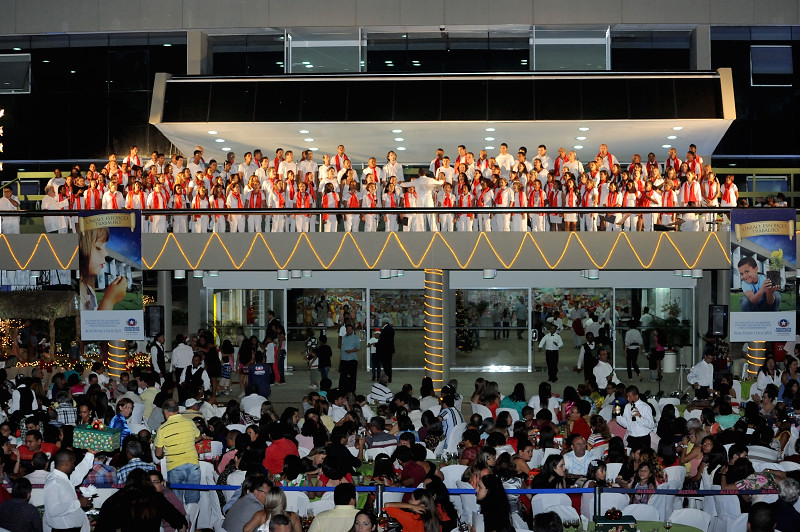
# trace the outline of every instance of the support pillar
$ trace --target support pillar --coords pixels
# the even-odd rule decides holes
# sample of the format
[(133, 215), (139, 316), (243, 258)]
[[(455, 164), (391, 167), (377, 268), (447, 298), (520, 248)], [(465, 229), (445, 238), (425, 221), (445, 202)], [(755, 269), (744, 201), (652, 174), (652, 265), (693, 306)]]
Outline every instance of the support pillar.
[(204, 32), (200, 30), (189, 30), (187, 33), (187, 75), (206, 75), (210, 73), (208, 51), (208, 35)]
[(108, 358), (108, 376), (119, 379), (122, 372), (126, 371), (127, 349), (127, 342), (124, 340), (115, 340), (107, 342), (109, 351)]
[(197, 332), (203, 324), (208, 322), (208, 314), (207, 310), (208, 306), (206, 295), (206, 288), (204, 287), (203, 278), (195, 278), (187, 272), (187, 276), (188, 324), (188, 328), (187, 333), (190, 335)]
[(707, 71), (711, 70), (711, 48), (710, 25), (697, 25), (691, 33), (690, 69), (697, 71)]
[(155, 333), (162, 332), (166, 338), (165, 347), (171, 345), (171, 340), (174, 338), (172, 328), (172, 312), (173, 306), (171, 289), (172, 287), (172, 272), (168, 270), (159, 270), (157, 274), (157, 304), (163, 306), (164, 310), (163, 318), (164, 322), (162, 330)]
[(425, 375), (432, 379), (435, 391), (439, 392), (444, 384), (449, 380), (449, 359), (447, 355), (449, 348), (449, 323), (450, 319), (448, 295), (449, 287), (449, 273), (439, 269), (425, 269), (424, 292), (424, 313), (425, 317), (424, 338), (424, 363)]

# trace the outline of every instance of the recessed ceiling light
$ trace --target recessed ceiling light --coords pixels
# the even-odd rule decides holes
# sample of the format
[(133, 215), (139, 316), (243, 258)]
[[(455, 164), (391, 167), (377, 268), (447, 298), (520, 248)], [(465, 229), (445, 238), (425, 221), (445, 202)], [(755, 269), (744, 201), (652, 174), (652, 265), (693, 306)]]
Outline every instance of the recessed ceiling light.
[(314, 66), (310, 64), (306, 64), (308, 65), (305, 65), (305, 68), (309, 69), (314, 67)]
[(396, 137), (395, 136), (394, 141), (399, 142), (403, 142), (404, 140), (404, 138), (400, 137)]
[(42, 63), (50, 63), (50, 61), (48, 60), (43, 60)]
[(674, 135), (670, 135), (670, 136), (665, 137), (670, 140), (674, 140), (678, 138), (678, 137)]
[(400, 146), (396, 148), (398, 149), (396, 150), (401, 151), (405, 151), (406, 149), (406, 147)]
[(74, 70), (71, 70), (70, 72), (71, 74), (75, 74), (78, 73)]
[(318, 148), (314, 147), (310, 148), (307, 148), (311, 151), (318, 151)]
[(23, 50), (19, 47), (15, 47), (11, 50), (16, 51), (20, 51)]
[(225, 141), (225, 139), (218, 138), (214, 140), (216, 141), (214, 142), (220, 143), (224, 143)]
[(583, 136), (580, 136), (576, 137), (576, 139), (577, 140), (581, 141), (586, 140), (587, 137)]
[(666, 144), (662, 145), (662, 147), (663, 148), (667, 149), (672, 148), (672, 145), (670, 144)]
[(297, 131), (302, 134), (308, 134), (309, 132), (309, 130), (304, 129), (302, 130)]
[(676, 126), (672, 128), (675, 131), (679, 131), (683, 129), (683, 127), (681, 126)]
[(402, 133), (402, 130), (400, 129), (394, 129), (390, 132), (395, 133)]
[(311, 137), (307, 138), (302, 139), (306, 142), (313, 142), (314, 140), (314, 138), (310, 138)]
[(214, 130), (209, 130), (207, 133), (211, 135), (216, 135), (218, 132)]
[[(729, 163), (728, 165), (729, 167), (733, 167), (737, 166), (737, 163)], [(23, 169), (18, 169), (21, 170)]]
[(588, 131), (591, 129), (587, 127), (581, 127), (577, 129), (580, 131)]
[[(25, 168), (18, 168), (18, 171), (25, 171)], [(732, 165), (735, 166), (735, 164)]]
[(307, 65), (312, 64), (308, 61), (304, 61), (300, 64)]
[(487, 141), (492, 141), (496, 139), (493, 137), (485, 137), (486, 142)]
[(231, 148), (227, 147), (223, 147), (222, 150), (222, 151), (227, 152), (231, 151)]
[(484, 150), (492, 150), (496, 148), (493, 146), (485, 146)]
[(402, 33), (401, 38), (407, 38), (407, 34), (403, 34)]
[(495, 128), (489, 127), (490, 128), (485, 128), (485, 131), (490, 132), (494, 132), (495, 130)]
[(576, 145), (572, 147), (575, 149), (578, 150), (585, 148), (584, 147), (583, 145)]
[(165, 43), (164, 42), (163, 47), (170, 47), (173, 45), (170, 43)]

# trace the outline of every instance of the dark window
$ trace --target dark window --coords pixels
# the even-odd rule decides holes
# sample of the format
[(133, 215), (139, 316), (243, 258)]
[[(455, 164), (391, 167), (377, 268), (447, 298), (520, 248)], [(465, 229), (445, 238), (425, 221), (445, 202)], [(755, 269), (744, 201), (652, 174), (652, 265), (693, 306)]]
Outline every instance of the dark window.
[(626, 79), (619, 80), (604, 80), (600, 82), (596, 80), (581, 80), (581, 94), (582, 118), (587, 120), (620, 119), (625, 119), (629, 118), (628, 99), (628, 88)]
[(534, 82), (530, 80), (493, 80), (488, 86), (488, 120), (534, 120)]
[(163, 121), (168, 122), (204, 122), (208, 120), (209, 101), (212, 83), (208, 82), (195, 82), (191, 83), (167, 83), (165, 97)]
[(581, 118), (581, 100), (580, 96), (581, 84), (579, 80), (543, 80), (535, 82), (535, 120), (575, 120)]
[(248, 82), (221, 82), (212, 84), (208, 120), (212, 122), (248, 122), (253, 120), (256, 94), (256, 84)]
[(441, 120), (487, 120), (487, 81), (458, 80), (450, 81), (445, 80), (441, 82), (442, 105)]
[(310, 81), (302, 83), (301, 121), (344, 121), (347, 117), (347, 83), (343, 82), (323, 83)]
[(429, 121), (435, 121), (440, 120), (440, 83), (436, 81), (411, 81), (407, 82), (395, 82), (395, 102), (394, 121), (410, 121), (414, 120)]
[(353, 81), (348, 83), (348, 94), (347, 119), (351, 121), (389, 121), (393, 119), (393, 113), (394, 91), (396, 84), (388, 82), (372, 81)]
[(258, 83), (256, 101), (255, 122), (295, 122), (300, 120), (300, 113), (302, 90), (302, 82), (281, 81)]

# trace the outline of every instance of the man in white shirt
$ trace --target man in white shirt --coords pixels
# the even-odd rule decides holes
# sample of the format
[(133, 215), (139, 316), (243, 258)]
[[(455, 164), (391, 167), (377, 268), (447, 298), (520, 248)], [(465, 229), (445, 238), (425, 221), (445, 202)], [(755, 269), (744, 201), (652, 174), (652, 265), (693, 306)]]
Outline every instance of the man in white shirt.
[(622, 415), (617, 416), (616, 420), (619, 425), (627, 429), (627, 443), (632, 452), (638, 449), (647, 448), (651, 447), (650, 433), (656, 429), (651, 406), (639, 398), (639, 389), (635, 386), (629, 386), (626, 390), (626, 397), (628, 402), (625, 407)]
[(403, 166), (397, 162), (397, 154), (393, 151), (389, 151), (387, 155), (388, 162), (383, 168), (384, 175), (387, 181), (389, 177), (393, 176), (397, 177), (397, 182), (400, 183), (405, 181)]
[(386, 182), (386, 177), (382, 170), (377, 165), (377, 161), (375, 157), (370, 157), (368, 160), (368, 166), (363, 170), (362, 175), (362, 183), (368, 183), (368, 175), (373, 175), (373, 182), (375, 182), (377, 186), (381, 186)]
[(557, 382), (559, 350), (563, 345), (563, 341), (557, 331), (556, 325), (551, 323), (549, 329), (549, 333), (543, 336), (539, 343), (539, 348), (544, 348), (546, 353), (546, 359), (548, 370), (548, 380), (551, 382)]
[(603, 391), (608, 383), (617, 384), (617, 380), (614, 369), (608, 361), (608, 352), (605, 347), (598, 350), (597, 357), (598, 361), (593, 370), (593, 376), (599, 390)]
[(317, 180), (318, 164), (313, 161), (313, 151), (309, 149), (304, 152), (305, 156), (298, 165), (298, 171), (300, 174), (300, 179), (301, 181), (305, 180), (305, 176), (308, 172), (312, 172), (312, 179), (316, 186)]
[(432, 160), (429, 167), (429, 171), (435, 176), (437, 171), (442, 164), (444, 153), (443, 148), (436, 149), (436, 159)]
[(184, 157), (181, 155), (176, 155), (174, 158), (174, 162), (172, 166), (173, 181), (177, 179), (181, 175), (182, 175), (185, 167), (184, 164)]
[(511, 169), (514, 164), (514, 159), (512, 155), (508, 153), (508, 146), (506, 143), (502, 143), (500, 147), (500, 153), (495, 158), (496, 164), (501, 167), (501, 176), (508, 177)]
[(334, 422), (337, 423), (342, 419), (343, 419), (348, 412), (348, 406), (345, 397), (337, 390), (332, 390), (328, 392), (328, 398), (330, 405), (329, 410), (329, 414)]
[(244, 162), (238, 165), (238, 173), (243, 184), (248, 183), (250, 177), (258, 170), (258, 166), (253, 160), (251, 151), (244, 154)]
[[(11, 186), (6, 186), (3, 190), (3, 196), (0, 200), (0, 211), (15, 211), (19, 210), (19, 200), (13, 193)], [(19, 217), (13, 217), (7, 216), (0, 218), (0, 233), (7, 234), (19, 234), (20, 230), (19, 229), (20, 226)]]
[(191, 365), (193, 353), (192, 347), (189, 344), (189, 337), (185, 337), (181, 334), (177, 334), (177, 345), (172, 352), (171, 365), (174, 375), (174, 382), (178, 383), (182, 382), (182, 375), (185, 368)]
[[(454, 181), (455, 171), (450, 165), (450, 160), (448, 156), (443, 156), (442, 163), (439, 167), (435, 175), (436, 175), (437, 179), (442, 179), (452, 185)], [(471, 174), (467, 174), (468, 176)]]
[(712, 352), (706, 352), (702, 360), (692, 367), (687, 377), (687, 380), (689, 384), (693, 385), (696, 394), (698, 389), (705, 388), (710, 392), (713, 387), (714, 368), (713, 366), (714, 356)]
[(632, 369), (639, 377), (640, 382), (642, 379), (638, 365), (638, 358), (643, 342), (642, 336), (640, 331), (636, 329), (636, 323), (632, 319), (629, 325), (629, 329), (626, 333), (624, 339), (626, 354), (626, 362), (629, 381), (633, 377)]
[[(41, 207), (42, 210), (62, 210), (69, 207), (69, 200), (65, 199), (59, 202), (53, 185), (48, 185), (45, 189), (46, 195), (42, 198)], [(67, 233), (67, 228), (66, 221), (63, 216), (44, 216), (44, 225), (47, 233)]]
[(284, 180), (286, 179), (286, 174), (291, 170), (297, 176), (297, 163), (294, 162), (293, 157), (293, 151), (289, 150), (285, 152), (285, 159), (279, 164), (278, 171), (279, 176)]
[(573, 433), (567, 439), (566, 444), (571, 450), (563, 456), (566, 470), (570, 476), (579, 477), (586, 476), (592, 456), (587, 451), (587, 443), (585, 438), (579, 434)]
[(205, 172), (205, 165), (202, 161), (201, 154), (202, 156), (201, 150), (195, 150), (193, 153), (193, 157), (187, 166), (191, 172), (191, 176), (196, 176), (197, 172)]
[(91, 502), (86, 498), (76, 494), (75, 488), (80, 485), (84, 478), (93, 467), (95, 450), (88, 450), (80, 463), (76, 466), (74, 452), (67, 450), (60, 450), (54, 457), (54, 470), (46, 477), (43, 497), (45, 506), (44, 521), (45, 529), (63, 530), (78, 529), (82, 532), (89, 532), (90, 526), (87, 516), (83, 509), (91, 506)]
[(536, 159), (537, 158), (541, 161), (543, 169), (548, 170), (552, 167), (552, 162), (551, 158), (547, 154), (547, 150), (546, 146), (542, 144), (538, 146), (537, 153)]
[(601, 144), (600, 146), (598, 155), (602, 160), (601, 168), (605, 168), (610, 171), (614, 164), (619, 164), (617, 157), (613, 155), (608, 152), (608, 146), (605, 144)]

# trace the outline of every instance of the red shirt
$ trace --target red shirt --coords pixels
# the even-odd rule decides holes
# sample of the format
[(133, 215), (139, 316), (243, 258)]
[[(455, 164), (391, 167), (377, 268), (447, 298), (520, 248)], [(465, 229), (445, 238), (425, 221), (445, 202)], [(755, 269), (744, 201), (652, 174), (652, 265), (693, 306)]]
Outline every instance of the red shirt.
[(299, 453), (297, 447), (292, 441), (284, 438), (275, 441), (266, 449), (264, 458), (262, 465), (272, 474), (278, 474), (282, 472), (285, 457), (289, 455), (294, 455), (299, 457)]
[(571, 430), (570, 434), (575, 433), (579, 434), (585, 438), (583, 439), (588, 439), (591, 434), (591, 430), (588, 424), (582, 416), (576, 421), (575, 421)]
[[(60, 449), (54, 444), (42, 442), (40, 451), (36, 452), (42, 452), (49, 455), (52, 457)], [(29, 451), (26, 445), (20, 445), (19, 448), (20, 460), (32, 460), (34, 452)]]
[[(422, 483), (426, 476), (425, 470), (418, 464), (412, 460), (411, 460), (403, 465), (403, 470), (399, 477), (402, 484), (405, 479), (411, 478), (412, 480), (411, 487), (415, 487)], [(409, 502), (412, 493), (410, 492), (404, 494), (403, 498), (403, 502)]]

